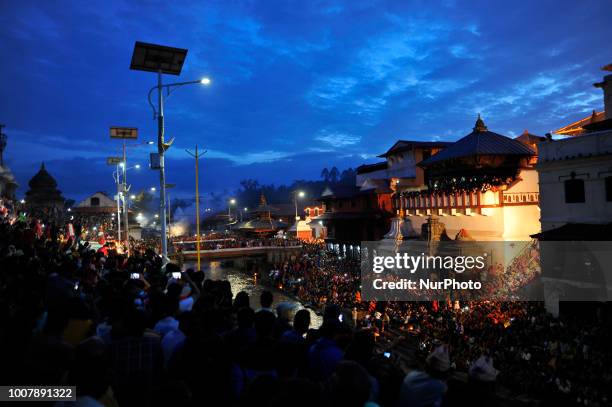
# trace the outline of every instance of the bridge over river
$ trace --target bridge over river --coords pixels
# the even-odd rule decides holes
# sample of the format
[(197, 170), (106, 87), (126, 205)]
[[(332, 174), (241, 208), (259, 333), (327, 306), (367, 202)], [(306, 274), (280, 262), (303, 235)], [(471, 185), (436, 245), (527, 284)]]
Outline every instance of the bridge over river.
[[(271, 264), (283, 262), (299, 255), (302, 249), (302, 245), (294, 245), (290, 246), (262, 246), (225, 248), (200, 250), (200, 256), (202, 260), (215, 261), (227, 261), (232, 260), (239, 267), (244, 263), (255, 260), (264, 261)], [(197, 252), (194, 250), (184, 250), (183, 255), (184, 261), (194, 261), (197, 257)]]

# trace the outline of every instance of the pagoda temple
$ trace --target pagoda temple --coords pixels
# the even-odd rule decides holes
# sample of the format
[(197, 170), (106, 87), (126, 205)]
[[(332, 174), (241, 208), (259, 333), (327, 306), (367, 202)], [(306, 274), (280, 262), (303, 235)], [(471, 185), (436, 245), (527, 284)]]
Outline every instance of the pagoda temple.
[(255, 218), (240, 223), (234, 228), (247, 235), (254, 235), (262, 237), (271, 236), (280, 229), (286, 227), (286, 224), (279, 221), (272, 217), (272, 213), (277, 211), (277, 208), (268, 205), (265, 195), (262, 193), (260, 197), (260, 201), (259, 206), (250, 212)]
[(43, 210), (60, 210), (64, 208), (64, 198), (61, 193), (57, 188), (57, 181), (46, 171), (44, 163), (42, 163), (39, 172), (32, 177), (28, 183), (30, 189), (27, 191), (25, 196), (26, 204), (30, 211)]
[(405, 215), (413, 230), (420, 230), (431, 216), (437, 216), (444, 225), (449, 236), (469, 235), (478, 240), (527, 240), (540, 229), (539, 218), (539, 190), (537, 173), (534, 166), (537, 154), (532, 145), (536, 136), (524, 134), (515, 139), (490, 131), (479, 114), (472, 132), (433, 155), (416, 164), (424, 170), (424, 185), (399, 188), (393, 198), (394, 210)]

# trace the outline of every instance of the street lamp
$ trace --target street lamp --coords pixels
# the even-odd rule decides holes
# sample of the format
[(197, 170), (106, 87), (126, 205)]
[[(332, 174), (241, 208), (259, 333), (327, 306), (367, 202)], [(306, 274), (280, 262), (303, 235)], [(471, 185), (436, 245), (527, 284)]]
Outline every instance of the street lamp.
[(297, 201), (298, 197), (300, 198), (304, 198), (305, 196), (305, 192), (303, 191), (294, 191), (293, 193), (294, 197), (295, 211), (295, 218), (296, 222), (301, 218), (299, 217), (298, 216), (298, 212)]
[(232, 197), (229, 201), (228, 208), (228, 222), (231, 221), (231, 205), (235, 205), (236, 204), (236, 200), (233, 198)]
[(151, 192), (155, 192), (156, 190), (156, 188), (155, 187), (151, 187), (150, 190)]
[[(165, 87), (168, 97), (172, 90), (184, 85), (197, 84), (209, 85), (211, 81), (208, 77), (197, 81), (182, 82), (163, 85), (162, 80), (162, 74), (180, 75), (188, 50), (154, 44), (149, 44), (136, 41), (131, 61), (130, 69), (157, 73), (157, 86), (151, 88), (148, 94), (148, 101), (153, 110), (154, 117), (158, 122), (158, 145), (160, 180), (160, 210), (162, 258), (165, 264), (168, 260), (167, 254), (166, 205), (165, 176), (165, 166), (164, 157), (165, 151), (172, 145), (172, 140), (166, 144), (164, 137), (164, 128), (163, 91)], [(157, 110), (151, 100), (152, 92), (157, 91), (158, 102)]]
[[(132, 168), (139, 169), (141, 165), (137, 164), (132, 167), (127, 168), (127, 147), (135, 147), (146, 144), (149, 142), (127, 145), (125, 140), (136, 140), (138, 137), (138, 129), (133, 127), (112, 126), (110, 129), (110, 139), (122, 139), (122, 157), (108, 157), (106, 162), (110, 164), (117, 163), (117, 174), (116, 179), (118, 187), (118, 216), (119, 214), (119, 199), (123, 199), (123, 221), (125, 229), (125, 240), (128, 257), (130, 255), (129, 240), (129, 227), (128, 210), (129, 204), (127, 194), (129, 190), (127, 183), (127, 171)], [(117, 222), (119, 232), (118, 235), (118, 240), (121, 240), (120, 235), (121, 225), (119, 219)], [(122, 183), (119, 182), (120, 175), (119, 168), (122, 170)]]

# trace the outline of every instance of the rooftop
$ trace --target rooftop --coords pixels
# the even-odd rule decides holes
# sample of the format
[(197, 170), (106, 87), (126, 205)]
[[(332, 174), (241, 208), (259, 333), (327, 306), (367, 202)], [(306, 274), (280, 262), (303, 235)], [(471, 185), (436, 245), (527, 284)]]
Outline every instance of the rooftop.
[(532, 156), (537, 155), (535, 151), (523, 142), (513, 139), (488, 130), (488, 129), (479, 115), (472, 132), (452, 144), (436, 154), (420, 162), (418, 166), (429, 166), (447, 160), (465, 157), (489, 155), (501, 155)]
[(373, 172), (387, 169), (388, 165), (387, 160), (382, 162), (371, 164), (365, 164), (358, 167), (357, 166), (356, 172), (357, 174), (361, 174)]
[(421, 148), (444, 148), (452, 144), (452, 142), (430, 141), (421, 141), (403, 140), (399, 140), (386, 152), (377, 157), (385, 158), (390, 155), (399, 153), (399, 152)]
[(591, 124), (599, 122), (605, 119), (605, 111), (596, 112), (594, 109), (592, 113), (588, 116), (551, 132), (554, 134), (573, 136), (579, 135), (585, 132), (584, 126)]

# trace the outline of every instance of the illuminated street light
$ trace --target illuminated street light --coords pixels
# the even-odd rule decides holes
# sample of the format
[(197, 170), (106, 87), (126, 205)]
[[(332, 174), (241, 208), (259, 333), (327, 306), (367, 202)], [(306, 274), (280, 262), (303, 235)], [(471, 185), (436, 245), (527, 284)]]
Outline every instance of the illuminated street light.
[[(203, 78), (197, 81), (192, 81), (167, 84), (162, 84), (162, 74), (180, 75), (187, 53), (187, 49), (178, 48), (140, 42), (136, 41), (130, 65), (130, 69), (157, 73), (157, 85), (150, 89), (148, 95), (148, 101), (153, 110), (154, 117), (158, 122), (158, 136), (157, 141), (159, 161), (160, 181), (160, 201), (161, 245), (161, 255), (165, 265), (168, 261), (168, 253), (167, 246), (168, 240), (166, 220), (166, 196), (165, 163), (164, 156), (166, 151), (171, 145), (173, 140), (166, 142), (164, 138), (164, 87), (166, 91), (166, 98), (178, 87), (190, 84), (210, 84), (210, 78)], [(154, 91), (157, 91), (157, 109), (152, 102), (151, 98)]]
[(231, 221), (231, 205), (235, 205), (236, 203), (236, 199), (232, 198), (228, 201), (228, 222)]
[(136, 195), (130, 195), (130, 199), (134, 200), (135, 198), (136, 200)]
[(304, 198), (305, 196), (305, 192), (303, 191), (294, 191), (293, 193), (294, 197), (295, 211), (295, 217), (296, 223), (300, 218), (298, 215), (297, 198)]
[(156, 188), (155, 187), (151, 187), (150, 190), (150, 191), (155, 192), (156, 190)]
[[(122, 157), (111, 157), (106, 160), (108, 164), (117, 163), (116, 180), (118, 189), (117, 200), (117, 206), (118, 218), (117, 222), (118, 236), (118, 240), (121, 240), (121, 222), (125, 230), (124, 236), (127, 255), (130, 256), (129, 235), (129, 222), (128, 211), (129, 203), (126, 195), (130, 188), (127, 182), (127, 171), (132, 168), (139, 168), (139, 165), (127, 169), (127, 148), (138, 146), (134, 145), (127, 146), (126, 140), (135, 141), (138, 137), (138, 129), (134, 127), (111, 126), (109, 130), (111, 139), (118, 139), (122, 141)], [(122, 200), (123, 212), (123, 223), (120, 219), (120, 210), (121, 202)], [(122, 171), (122, 177), (120, 177), (119, 167)]]

